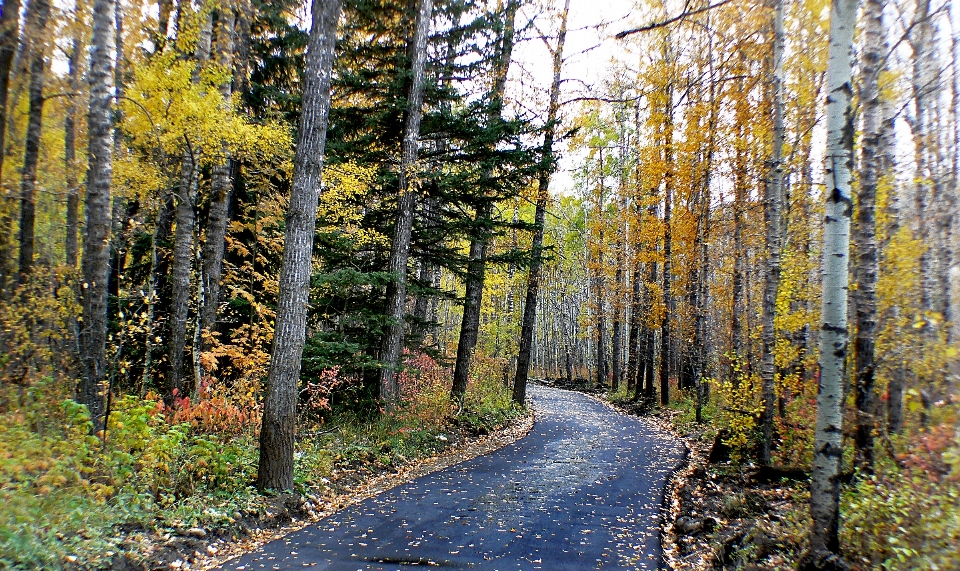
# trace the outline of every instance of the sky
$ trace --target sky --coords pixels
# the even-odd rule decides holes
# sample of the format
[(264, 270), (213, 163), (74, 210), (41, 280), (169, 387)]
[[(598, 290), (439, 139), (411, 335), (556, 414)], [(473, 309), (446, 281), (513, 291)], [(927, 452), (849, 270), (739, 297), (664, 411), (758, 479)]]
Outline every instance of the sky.
[[(636, 12), (634, 0), (571, 0), (562, 76), (561, 102), (589, 93), (603, 78), (613, 59), (622, 54), (622, 42), (613, 38), (614, 34), (645, 20)], [(511, 69), (512, 94), (507, 95), (526, 112), (535, 112), (544, 118), (546, 114), (548, 92), (552, 78), (552, 56), (539, 37), (520, 41), (514, 50), (514, 62)], [(518, 17), (518, 27), (533, 19), (538, 30), (549, 35), (555, 35), (559, 13), (563, 6), (563, 0), (544, 0), (533, 5), (527, 5)], [(561, 146), (559, 168), (551, 180), (551, 189), (556, 193), (572, 194), (574, 185), (571, 171), (575, 163), (572, 156)], [(574, 113), (576, 103), (561, 109), (561, 113)], [(555, 8), (555, 15), (543, 9), (544, 5)], [(527, 35), (533, 36), (538, 33), (531, 29)]]

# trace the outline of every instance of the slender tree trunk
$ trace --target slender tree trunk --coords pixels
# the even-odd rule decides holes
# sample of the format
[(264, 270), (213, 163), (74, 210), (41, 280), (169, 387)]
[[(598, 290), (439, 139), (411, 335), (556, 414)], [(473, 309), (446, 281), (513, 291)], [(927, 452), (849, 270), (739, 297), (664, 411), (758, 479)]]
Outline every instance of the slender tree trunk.
[(819, 355), (821, 372), (817, 400), (818, 405), (815, 432), (813, 471), (811, 479), (811, 555), (820, 566), (839, 553), (839, 481), (842, 456), (842, 442), (844, 367), (848, 343), (848, 267), (851, 205), (850, 184), (853, 155), (852, 65), (853, 61), (853, 38), (857, 13), (857, 0), (833, 0), (831, 8), (830, 33), (827, 74), (827, 107), (826, 111), (827, 145), (825, 154), (826, 206), (824, 223), (822, 325)]
[(50, 11), (50, 3), (46, 0), (31, 0), (29, 4), (28, 29), (31, 36), (29, 46), (29, 107), (24, 156), (21, 179), (20, 222), (19, 283), (23, 283), (32, 270), (34, 259), (35, 221), (35, 192), (44, 100), (43, 94), (45, 63), (45, 30)]
[[(199, 327), (202, 335), (201, 350), (208, 351), (213, 347), (213, 338), (220, 301), (220, 291), (229, 205), (232, 188), (232, 165), (227, 147), (225, 143), (222, 147), (222, 156), (212, 170), (211, 197), (206, 227), (206, 234), (202, 249), (203, 304), (200, 310), (200, 318)], [(217, 22), (217, 62), (226, 69), (233, 71), (234, 33), (235, 14), (229, 6), (219, 10)], [(219, 89), (225, 101), (229, 101), (232, 94), (232, 80), (226, 80)]]
[(634, 264), (631, 297), (631, 316), (628, 337), (627, 374), (627, 392), (632, 395), (636, 394), (638, 385), (642, 385), (642, 379), (638, 379), (638, 373), (642, 375), (640, 364), (640, 348), (643, 314), (642, 304), (643, 300), (643, 265), (639, 257), (638, 253), (634, 252)]
[[(76, 98), (79, 96), (75, 95), (70, 98), (67, 107), (64, 122), (64, 165), (68, 196), (65, 229), (65, 245), (66, 263), (69, 268), (76, 269), (78, 258), (78, 246), (79, 188), (76, 158), (76, 115), (77, 111)], [(80, 90), (79, 71), (79, 56), (81, 49), (81, 43), (79, 37), (74, 37), (68, 63), (68, 78), (70, 89), (75, 94)]]
[(936, 227), (935, 213), (937, 196), (937, 164), (934, 148), (936, 144), (935, 115), (939, 97), (939, 63), (936, 58), (934, 30), (930, 0), (916, 0), (915, 26), (910, 31), (910, 43), (914, 53), (912, 84), (913, 97), (916, 111), (911, 126), (915, 147), (915, 158), (917, 167), (915, 200), (917, 216), (917, 237), (926, 247), (920, 257), (921, 279), (921, 310), (926, 311), (939, 311), (939, 300), (942, 296), (937, 290), (937, 256), (933, 250), (936, 241), (930, 230)]
[[(747, 310), (744, 303), (744, 277), (746, 273), (743, 236), (744, 218), (744, 210), (746, 199), (747, 174), (746, 169), (745, 140), (736, 146), (735, 157), (733, 216), (733, 260), (731, 326), (732, 355), (731, 380), (735, 387), (739, 385), (741, 375), (748, 367), (749, 356), (745, 338), (745, 328), (741, 321)], [(745, 98), (738, 98), (737, 107), (738, 136), (742, 139), (746, 139), (745, 126), (748, 120)], [(738, 86), (741, 93), (745, 89), (743, 80), (738, 80)]]
[(763, 416), (763, 441), (761, 461), (764, 465), (772, 464), (773, 422), (776, 404), (776, 368), (775, 357), (776, 331), (775, 327), (776, 305), (781, 273), (781, 253), (783, 194), (783, 172), (782, 155), (784, 139), (783, 62), (784, 26), (784, 13), (783, 0), (771, 0), (772, 15), (772, 53), (770, 75), (772, 118), (772, 146), (765, 189), (766, 246), (767, 254), (762, 312), (762, 353), (761, 372), (764, 407)]
[[(169, 325), (170, 353), (170, 373), (168, 381), (167, 399), (189, 394), (185, 358), (190, 291), (190, 280), (193, 261), (197, 194), (199, 182), (199, 149), (190, 141), (185, 141), (186, 147), (182, 155), (180, 179), (176, 199), (176, 222), (171, 273), (172, 303)], [(194, 75), (194, 81), (199, 80), (198, 71), (209, 60), (212, 35), (212, 13), (204, 13), (195, 53), (197, 71)]]
[(546, 127), (542, 149), (534, 221), (535, 228), (532, 240), (530, 269), (528, 274), (527, 289), (522, 320), (516, 371), (513, 389), (513, 401), (522, 405), (524, 403), (529, 372), (530, 359), (540, 285), (541, 275), (545, 213), (549, 197), (549, 183), (553, 168), (553, 149), (559, 105), (559, 93), (565, 41), (570, 0), (565, 0), (556, 47), (552, 50), (553, 64), (553, 77), (551, 85)]
[(855, 400), (857, 405), (856, 461), (862, 472), (872, 473), (874, 460), (873, 447), (873, 433), (877, 425), (878, 409), (874, 385), (874, 354), (876, 319), (876, 289), (879, 270), (876, 233), (875, 205), (878, 180), (881, 175), (879, 148), (883, 125), (878, 78), (883, 66), (885, 35), (883, 16), (883, 0), (866, 0), (864, 6), (864, 43), (861, 59), (861, 78), (860, 95), (863, 120), (863, 132), (861, 140), (861, 162), (856, 217), (854, 229), (855, 249), (857, 254), (855, 271), (857, 287), (854, 293), (856, 312), (856, 331), (854, 341)]
[(399, 395), (397, 376), (403, 344), (404, 322), (404, 310), (406, 299), (407, 265), (409, 257), (416, 192), (410, 180), (417, 157), (422, 114), (427, 42), (433, 5), (432, 0), (418, 0), (415, 34), (412, 52), (411, 73), (404, 133), (402, 156), (399, 168), (399, 195), (397, 217), (392, 238), (388, 269), (395, 277), (388, 288), (386, 309), (390, 323), (381, 348), (382, 367), (380, 376), (379, 397), (386, 410), (393, 410)]
[(4, 160), (5, 138), (6, 127), (8, 122), (7, 115), (7, 102), (9, 90), (9, 80), (13, 62), (19, 42), (21, 0), (5, 0), (0, 7), (0, 174), (2, 174)]
[(309, 302), (309, 282), (313, 266), (313, 244), (331, 96), (331, 77), (338, 22), (341, 10), (341, 0), (314, 0), (312, 4), (312, 25), (306, 60), (305, 77), (290, 200), (286, 221), (283, 261), (281, 269), (275, 332), (259, 441), (260, 445), (257, 484), (258, 489), (288, 490), (293, 487), (296, 408), (302, 355), (306, 334), (307, 306)]
[[(670, 404), (670, 389), (669, 385), (673, 356), (671, 329), (671, 320), (673, 316), (672, 275), (672, 216), (674, 152), (673, 145), (673, 96), (672, 83), (666, 88), (664, 113), (665, 121), (663, 128), (665, 164), (666, 171), (664, 182), (664, 248), (663, 287), (663, 301), (665, 309), (661, 332), (660, 399), (663, 406)], [(666, 62), (671, 56), (670, 46), (668, 42), (665, 47)]]
[[(465, 291), (465, 300), (456, 360), (454, 369), (451, 396), (456, 401), (462, 401), (467, 388), (470, 362), (478, 339), (482, 298), (485, 280), (486, 255), (489, 239), (486, 230), (482, 229), (483, 221), (488, 220), (492, 212), (492, 204), (484, 198), (484, 204), (477, 208), (475, 222), (480, 234), (471, 241)], [(507, 77), (511, 61), (514, 41), (514, 18), (519, 5), (519, 1), (513, 0), (507, 4), (504, 16), (504, 27), (497, 55), (490, 113), (487, 121), (492, 124), (501, 121), (503, 99)], [(485, 179), (491, 178), (493, 173), (489, 171), (483, 174)]]
[(77, 401), (88, 406), (96, 431), (102, 430), (105, 407), (104, 383), (106, 370), (107, 298), (111, 218), (112, 142), (112, 57), (114, 0), (95, 0), (93, 4), (93, 21), (89, 78), (90, 84), (90, 104), (88, 118), (88, 168), (85, 206), (86, 224), (84, 231), (82, 266), (82, 326), (80, 330), (80, 355), (82, 366), (82, 376), (78, 387)]

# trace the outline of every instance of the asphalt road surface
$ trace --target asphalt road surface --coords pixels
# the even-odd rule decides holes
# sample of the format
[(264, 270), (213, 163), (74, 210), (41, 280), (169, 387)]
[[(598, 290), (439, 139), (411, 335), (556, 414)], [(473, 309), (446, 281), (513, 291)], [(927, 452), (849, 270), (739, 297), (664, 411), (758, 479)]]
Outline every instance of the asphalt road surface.
[(516, 570), (659, 569), (661, 561), (659, 520), (665, 482), (682, 457), (680, 444), (645, 420), (624, 415), (582, 394), (532, 385), (528, 392), (536, 413), (536, 424), (526, 437), (498, 451), (426, 476), (362, 502), (226, 564), (223, 569), (242, 571), (307, 569), (338, 571), (407, 570), (412, 566), (499, 571)]

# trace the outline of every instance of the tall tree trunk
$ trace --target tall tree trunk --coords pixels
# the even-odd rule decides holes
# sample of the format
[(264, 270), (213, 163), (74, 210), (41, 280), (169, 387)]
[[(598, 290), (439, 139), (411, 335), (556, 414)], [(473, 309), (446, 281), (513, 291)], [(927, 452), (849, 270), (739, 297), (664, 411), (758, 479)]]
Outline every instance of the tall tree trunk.
[(524, 403), (529, 375), (530, 358), (540, 287), (545, 214), (549, 196), (549, 183), (553, 168), (553, 148), (559, 104), (560, 74), (561, 76), (570, 0), (565, 0), (564, 9), (562, 13), (557, 43), (552, 52), (553, 62), (553, 77), (551, 85), (546, 127), (542, 149), (534, 219), (535, 230), (532, 238), (531, 253), (531, 261), (527, 283), (527, 289), (521, 326), (516, 375), (513, 388), (513, 401), (519, 404)]
[(853, 38), (857, 13), (857, 0), (833, 0), (831, 7), (830, 32), (827, 71), (827, 104), (826, 113), (827, 145), (825, 153), (826, 207), (824, 220), (822, 322), (819, 356), (821, 372), (817, 400), (818, 409), (815, 430), (813, 471), (811, 479), (811, 551), (814, 561), (822, 562), (839, 554), (839, 481), (842, 456), (842, 440), (844, 369), (848, 343), (848, 267), (851, 206), (850, 182), (853, 156), (853, 132), (852, 88)]
[(762, 311), (762, 350), (761, 373), (764, 406), (763, 415), (763, 443), (760, 461), (766, 466), (772, 463), (773, 422), (776, 404), (776, 368), (775, 357), (776, 331), (775, 327), (776, 305), (781, 273), (781, 254), (783, 195), (783, 172), (782, 155), (784, 139), (783, 64), (784, 14), (783, 0), (769, 0), (772, 11), (772, 51), (770, 65), (770, 79), (772, 122), (772, 146), (765, 189), (766, 247), (767, 253)]
[[(182, 155), (180, 179), (176, 197), (176, 223), (171, 274), (172, 294), (172, 304), (169, 325), (169, 353), (170, 367), (166, 397), (169, 401), (176, 395), (183, 396), (188, 390), (185, 357), (190, 291), (190, 279), (193, 260), (197, 194), (199, 182), (199, 150), (191, 141), (185, 140), (186, 147)], [(203, 13), (195, 52), (196, 66), (194, 81), (199, 79), (199, 69), (209, 60), (212, 35), (212, 12)]]
[(861, 140), (861, 162), (856, 216), (854, 230), (855, 250), (857, 254), (855, 272), (857, 287), (854, 293), (856, 326), (854, 349), (855, 398), (857, 407), (856, 450), (856, 463), (864, 473), (872, 473), (874, 460), (873, 445), (873, 433), (877, 425), (878, 409), (874, 385), (875, 366), (874, 355), (877, 304), (876, 295), (877, 277), (879, 271), (876, 232), (875, 205), (878, 180), (881, 175), (879, 146), (883, 127), (880, 89), (878, 79), (883, 67), (885, 36), (883, 17), (883, 0), (865, 0), (863, 22), (864, 43), (861, 59), (861, 78), (860, 95), (863, 119), (863, 132)]
[[(201, 346), (203, 351), (211, 350), (220, 301), (220, 291), (229, 205), (232, 188), (232, 166), (227, 145), (223, 144), (222, 155), (212, 170), (211, 196), (202, 251), (203, 304), (200, 310), (199, 329), (202, 335)], [(231, 7), (227, 6), (218, 11), (216, 44), (218, 63), (226, 69), (233, 71), (234, 36), (235, 14)], [(228, 79), (220, 87), (221, 94), (225, 101), (229, 101), (232, 95), (232, 79)]]
[(382, 368), (380, 376), (379, 397), (386, 410), (393, 410), (399, 395), (397, 376), (403, 344), (407, 274), (416, 192), (411, 186), (411, 176), (417, 157), (422, 114), (427, 42), (432, 12), (433, 0), (417, 0), (416, 26), (412, 52), (411, 73), (399, 175), (398, 202), (397, 217), (391, 243), (391, 250), (387, 269), (395, 276), (388, 289), (386, 309), (388, 317), (391, 321), (381, 347)]
[(917, 238), (927, 247), (920, 256), (921, 279), (921, 311), (940, 311), (940, 300), (945, 293), (937, 292), (937, 254), (933, 251), (937, 239), (930, 231), (936, 229), (936, 205), (939, 183), (937, 179), (938, 162), (934, 148), (936, 144), (935, 117), (939, 96), (939, 64), (937, 60), (931, 0), (917, 0), (914, 26), (910, 31), (910, 43), (914, 54), (911, 80), (915, 110), (911, 129), (913, 133), (917, 169), (915, 198), (917, 217)]
[(82, 366), (82, 374), (77, 393), (77, 400), (89, 408), (95, 431), (102, 430), (105, 407), (104, 383), (106, 370), (107, 296), (111, 218), (112, 144), (112, 65), (114, 0), (94, 0), (89, 79), (90, 83), (90, 98), (88, 120), (88, 168), (85, 206), (86, 224), (84, 231), (82, 266), (82, 326), (80, 332), (80, 355)]
[(314, 0), (312, 4), (312, 25), (306, 60), (305, 77), (290, 200), (286, 221), (283, 261), (281, 269), (275, 331), (259, 442), (260, 446), (257, 483), (259, 489), (289, 490), (293, 487), (295, 428), (297, 397), (302, 355), (306, 334), (307, 306), (309, 302), (309, 282), (313, 267), (312, 252), (331, 95), (331, 77), (338, 22), (341, 10), (341, 0)]
[[(78, 248), (79, 186), (77, 173), (76, 152), (76, 119), (77, 107), (76, 100), (78, 96), (74, 95), (70, 99), (67, 105), (64, 122), (64, 167), (68, 195), (65, 228), (65, 244), (66, 264), (72, 270), (76, 269), (78, 258)], [(81, 42), (78, 35), (73, 40), (68, 63), (68, 80), (71, 92), (76, 93), (80, 90), (79, 71), (79, 56), (81, 49)]]
[(29, 44), (29, 106), (23, 165), (21, 177), (19, 255), (19, 283), (23, 283), (32, 270), (34, 259), (35, 223), (35, 192), (42, 122), (44, 73), (45, 69), (45, 30), (50, 11), (49, 0), (31, 0), (28, 6), (28, 31), (31, 36)]
[(0, 174), (2, 174), (4, 159), (5, 139), (6, 127), (8, 122), (7, 115), (7, 104), (9, 89), (9, 80), (14, 57), (19, 43), (21, 0), (5, 0), (0, 7)]
[[(492, 211), (492, 204), (484, 198), (484, 204), (477, 208), (475, 223), (479, 235), (473, 238), (471, 242), (465, 287), (465, 300), (456, 360), (454, 368), (451, 395), (455, 401), (461, 402), (467, 389), (470, 362), (478, 339), (482, 298), (485, 280), (486, 253), (490, 237), (483, 223), (490, 218)], [(516, 0), (511, 0), (507, 5), (504, 15), (504, 26), (496, 59), (490, 112), (487, 123), (494, 124), (501, 121), (503, 98), (514, 46), (514, 18), (520, 3)], [(484, 172), (484, 179), (492, 178), (492, 171)]]
[[(733, 258), (731, 332), (732, 351), (731, 380), (734, 386), (738, 386), (742, 373), (749, 368), (749, 354), (745, 337), (746, 333), (742, 320), (747, 311), (744, 301), (744, 281), (746, 270), (743, 235), (744, 223), (744, 211), (747, 195), (747, 170), (745, 150), (746, 140), (745, 126), (749, 120), (746, 98), (739, 97), (736, 104), (737, 122), (737, 131), (741, 141), (736, 146), (734, 162), (734, 200), (732, 205), (733, 213)], [(744, 83), (741, 78), (738, 82), (738, 90), (744, 93)]]
[[(672, 273), (672, 215), (674, 154), (673, 143), (673, 91), (671, 82), (666, 89), (663, 113), (665, 118), (663, 129), (665, 163), (664, 192), (664, 240), (663, 291), (664, 315), (661, 331), (660, 398), (661, 403), (664, 407), (670, 403), (670, 392), (669, 381), (672, 367), (673, 353), (671, 330), (671, 320), (673, 316)], [(668, 37), (665, 46), (665, 61), (670, 62), (671, 50)]]

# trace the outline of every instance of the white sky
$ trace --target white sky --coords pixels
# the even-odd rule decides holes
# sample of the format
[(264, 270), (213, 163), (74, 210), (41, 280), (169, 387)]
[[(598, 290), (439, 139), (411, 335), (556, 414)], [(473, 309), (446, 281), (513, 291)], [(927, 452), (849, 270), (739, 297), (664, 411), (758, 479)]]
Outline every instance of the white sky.
[[(644, 20), (636, 11), (633, 0), (571, 0), (562, 76), (561, 102), (586, 93), (603, 78), (613, 59), (622, 54), (622, 42), (613, 38), (614, 34)], [(546, 114), (548, 92), (552, 78), (552, 57), (544, 44), (538, 37), (519, 42), (514, 51), (514, 62), (511, 69), (511, 98), (520, 103), (526, 112), (535, 112), (543, 118)], [(538, 29), (545, 34), (555, 35), (563, 0), (545, 0), (537, 5), (527, 5), (518, 17), (518, 28), (534, 18)], [(556, 193), (571, 193), (573, 189), (571, 169), (575, 166), (562, 144), (557, 150), (561, 156), (559, 168), (551, 180), (551, 189)], [(561, 109), (561, 117), (576, 112), (576, 103)], [(537, 35), (536, 30), (529, 30), (528, 36)], [(538, 6), (552, 7), (552, 13)], [(605, 29), (597, 29), (597, 25), (608, 24)]]

